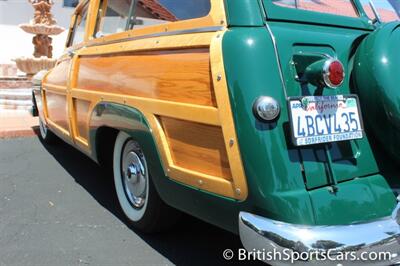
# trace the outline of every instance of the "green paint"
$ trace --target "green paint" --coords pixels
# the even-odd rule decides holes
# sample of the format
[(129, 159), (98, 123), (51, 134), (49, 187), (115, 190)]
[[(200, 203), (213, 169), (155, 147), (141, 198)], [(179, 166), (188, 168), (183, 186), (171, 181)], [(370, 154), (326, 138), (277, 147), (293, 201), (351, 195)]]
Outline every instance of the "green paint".
[(260, 213), (264, 213), (270, 218), (290, 222), (309, 224), (314, 223), (312, 208), (309, 196), (304, 184), (301, 168), (299, 153), (287, 140), (290, 140), (287, 108), (283, 108), (280, 117), (276, 123), (267, 124), (259, 122), (252, 113), (252, 105), (260, 95), (268, 95), (278, 100), (282, 107), (287, 106), (272, 42), (266, 28), (256, 28), (236, 27), (225, 33), (223, 41), (223, 51), (225, 66), (237, 133), (249, 187), (249, 200), (251, 200), (255, 210)]
[(90, 145), (93, 149), (92, 154), (96, 161), (96, 136), (100, 129), (106, 127), (124, 131), (131, 135), (133, 139), (139, 142), (146, 156), (149, 169), (157, 190), (161, 198), (168, 204), (180, 210), (212, 224), (216, 225), (230, 231), (237, 233), (238, 227), (238, 214), (240, 210), (254, 211), (253, 207), (247, 202), (239, 203), (235, 200), (223, 197), (188, 186), (172, 180), (166, 176), (162, 167), (162, 161), (156, 144), (144, 115), (138, 110), (134, 108), (115, 103), (104, 102), (96, 106), (91, 116), (90, 129)]
[(228, 26), (263, 26), (264, 24), (263, 11), (260, 7), (260, 2), (256, 0), (239, 0), (241, 1), (233, 0), (225, 0), (226, 4), (227, 22)]
[[(288, 96), (305, 96), (314, 94), (318, 88), (310, 84), (303, 85), (294, 78), (296, 74), (301, 75), (300, 67), (296, 67), (297, 63), (305, 61), (310, 63), (310, 55), (316, 55), (327, 54), (340, 60), (346, 70), (346, 76), (342, 85), (335, 90), (324, 88), (321, 95), (351, 94), (355, 92), (350, 87), (351, 68), (354, 55), (352, 52), (354, 47), (360, 39), (364, 37), (365, 31), (323, 26), (309, 25), (303, 25), (300, 27), (294, 23), (284, 23), (272, 22), (268, 24), (277, 41), (277, 46)], [(329, 184), (334, 175), (339, 182), (357, 177), (371, 175), (379, 172), (371, 149), (367, 137), (361, 140), (333, 143), (325, 148), (313, 146), (300, 149), (301, 156), (304, 163), (304, 168), (308, 190)], [(329, 162), (328, 154), (332, 157), (333, 163)], [(329, 173), (330, 167), (334, 173)], [(327, 147), (329, 154), (324, 151)], [(295, 61), (295, 65), (291, 64)], [(304, 57), (307, 59), (300, 59)]]
[[(337, 57), (349, 72), (355, 64), (354, 54), (358, 45), (373, 29), (362, 12), (363, 17), (359, 19), (336, 16), (278, 7), (266, 0), (226, 0), (229, 29), (223, 38), (223, 55), (235, 125), (249, 189), (249, 196), (245, 201), (240, 202), (197, 189), (171, 180), (165, 174), (155, 141), (144, 116), (137, 109), (113, 103), (101, 103), (92, 114), (91, 124), (90, 143), (95, 147), (97, 131), (104, 126), (126, 131), (141, 144), (148, 160), (150, 172), (160, 196), (167, 204), (199, 218), (233, 232), (237, 232), (237, 220), (239, 211), (245, 211), (288, 223), (325, 225), (346, 224), (373, 219), (389, 215), (395, 203), (395, 197), (377, 165), (367, 137), (361, 140), (298, 148), (292, 145), (286, 97), (312, 95), (318, 91), (317, 87), (310, 84), (302, 86), (295, 75), (301, 75), (310, 64), (321, 59), (321, 54)], [(273, 123), (263, 123), (254, 118), (252, 111), (253, 102), (261, 95), (271, 96), (280, 102), (282, 109), (279, 119)], [(335, 90), (323, 90), (322, 95), (347, 94), (353, 93), (349, 73), (342, 86)], [(272, 39), (265, 25), (263, 6), (268, 17), (268, 24), (276, 40), (279, 60), (276, 56)], [(337, 189), (335, 193), (332, 187), (334, 179)], [(280, 75), (280, 68), (284, 77), (282, 82)]]
[[(323, 57), (317, 61), (313, 62), (307, 66), (305, 70), (304, 71), (304, 79), (306, 80), (314, 86), (318, 87), (320, 86), (324, 86), (323, 73), (323, 69), (324, 65), (326, 62), (326, 57)], [(297, 62), (294, 60), (293, 60), (293, 61)]]
[(365, 111), (364, 119), (373, 132), (381, 142), (388, 153), (400, 162), (400, 93), (399, 89), (400, 79), (399, 71), (400, 53), (399, 45), (400, 41), (400, 27), (398, 22), (391, 23), (382, 25), (378, 30), (368, 36), (361, 44), (355, 56), (354, 75), (356, 85), (363, 111)]
[(356, 222), (364, 222), (390, 215), (396, 205), (396, 201), (384, 178), (380, 175), (374, 175), (367, 178), (361, 178), (352, 180), (344, 183), (338, 184), (338, 191), (334, 193), (327, 187), (317, 189), (310, 192), (311, 199), (314, 207), (316, 220), (317, 224), (333, 225), (348, 224)]
[[(269, 20), (268, 24), (276, 42), (279, 59), (278, 64), (272, 40), (266, 28), (235, 27), (231, 27), (224, 37), (223, 48), (225, 66), (236, 128), (250, 192), (249, 200), (256, 208), (258, 214), (281, 221), (302, 224), (317, 224), (324, 225), (345, 224), (377, 218), (389, 215), (394, 207), (395, 197), (385, 179), (381, 176), (367, 136), (361, 140), (334, 143), (326, 145), (297, 148), (292, 146), (285, 92), (289, 96), (305, 96), (319, 93), (323, 95), (352, 94), (350, 75), (354, 62), (354, 53), (358, 44), (373, 28), (368, 23), (366, 17), (356, 19), (278, 7), (268, 1), (264, 1)], [(298, 79), (306, 70), (309, 65), (321, 59), (327, 55), (340, 59), (347, 71), (345, 81), (337, 90), (324, 89), (319, 92), (317, 86), (310, 84), (302, 85)], [(261, 123), (254, 118), (251, 111), (253, 103), (261, 95), (271, 96), (281, 102), (282, 112), (277, 122), (271, 123)], [(336, 185), (338, 192), (332, 194), (330, 185)], [(283, 74), (283, 83), (280, 78), (279, 66)], [(302, 22), (312, 22), (316, 25), (305, 24)], [(350, 212), (355, 207), (360, 210)]]
[(343, 28), (355, 28), (373, 30), (374, 26), (369, 23), (369, 19), (362, 8), (361, 3), (357, 0), (354, 1), (356, 6), (358, 7), (358, 13), (360, 14), (360, 18), (349, 17), (345, 16), (340, 16), (331, 14), (315, 12), (299, 9), (283, 7), (278, 5), (274, 3), (270, 0), (262, 0), (269, 20), (275, 20), (292, 22), (299, 23), (309, 23), (313, 24), (326, 25), (336, 27), (340, 27), (344, 30)]

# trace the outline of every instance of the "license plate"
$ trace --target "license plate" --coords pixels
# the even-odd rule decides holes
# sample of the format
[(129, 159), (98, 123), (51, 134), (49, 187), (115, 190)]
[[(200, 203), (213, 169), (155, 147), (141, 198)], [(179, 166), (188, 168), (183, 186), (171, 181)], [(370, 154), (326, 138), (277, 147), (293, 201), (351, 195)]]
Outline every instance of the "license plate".
[(346, 96), (342, 95), (334, 96), (312, 96), (289, 98), (289, 103), (290, 119), (292, 131), (293, 141), (296, 146), (300, 146), (349, 140), (363, 138), (363, 125), (357, 96), (353, 95)]

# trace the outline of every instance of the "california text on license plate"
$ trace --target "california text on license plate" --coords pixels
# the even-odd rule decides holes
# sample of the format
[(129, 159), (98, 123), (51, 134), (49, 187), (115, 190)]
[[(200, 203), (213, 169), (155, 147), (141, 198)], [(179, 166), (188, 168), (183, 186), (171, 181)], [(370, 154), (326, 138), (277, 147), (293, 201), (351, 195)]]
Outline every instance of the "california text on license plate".
[(355, 95), (338, 95), (334, 96), (317, 96), (295, 97), (289, 98), (289, 110), (294, 145), (299, 146), (348, 140), (363, 138), (363, 125), (359, 107), (358, 97)]

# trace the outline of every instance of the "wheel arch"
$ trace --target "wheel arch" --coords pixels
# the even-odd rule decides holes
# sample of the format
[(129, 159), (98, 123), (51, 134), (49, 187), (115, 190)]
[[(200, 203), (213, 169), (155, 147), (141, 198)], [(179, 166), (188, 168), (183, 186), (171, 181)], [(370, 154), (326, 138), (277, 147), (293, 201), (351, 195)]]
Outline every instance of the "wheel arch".
[[(238, 227), (237, 222), (237, 216), (240, 210), (248, 210), (249, 206), (249, 201), (239, 203), (234, 200), (223, 197), (217, 197), (213, 194), (197, 189), (175, 181), (169, 178), (163, 167), (163, 162), (154, 136), (145, 115), (139, 110), (135, 108), (117, 103), (107, 102), (99, 102), (94, 109), (90, 118), (89, 126), (90, 130), (89, 135), (89, 144), (91, 148), (92, 159), (97, 161), (96, 138), (100, 136), (97, 140), (98, 142), (107, 141), (107, 135), (101, 136), (107, 130), (123, 131), (129, 134), (134, 139), (140, 141), (141, 147), (145, 154), (148, 167), (156, 190), (161, 199), (168, 205), (177, 209), (232, 232), (237, 232)], [(216, 210), (215, 214), (210, 214), (209, 210), (209, 206), (213, 206)]]
[[(89, 124), (89, 144), (91, 151), (92, 159), (101, 164), (106, 158), (108, 152), (112, 156), (115, 140), (119, 132), (122, 131), (128, 134), (135, 140), (139, 142), (146, 155), (149, 159), (148, 166), (152, 174), (157, 191), (161, 190), (158, 180), (166, 177), (161, 158), (150, 127), (144, 114), (139, 110), (135, 108), (117, 103), (107, 102), (99, 102), (94, 108), (91, 114)], [(106, 142), (106, 146), (102, 144)]]

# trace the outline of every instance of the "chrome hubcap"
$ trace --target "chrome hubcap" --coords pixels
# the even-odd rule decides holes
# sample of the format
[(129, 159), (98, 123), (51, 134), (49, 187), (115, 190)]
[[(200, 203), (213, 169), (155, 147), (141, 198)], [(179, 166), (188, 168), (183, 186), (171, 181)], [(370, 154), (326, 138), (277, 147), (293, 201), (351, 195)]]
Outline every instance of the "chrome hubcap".
[(125, 193), (131, 205), (135, 208), (141, 208), (145, 203), (147, 197), (146, 192), (148, 177), (146, 167), (146, 162), (142, 151), (137, 143), (131, 140), (129, 140), (125, 145), (122, 156), (122, 163), (121, 167), (122, 171), (121, 175), (122, 181), (124, 188)]

